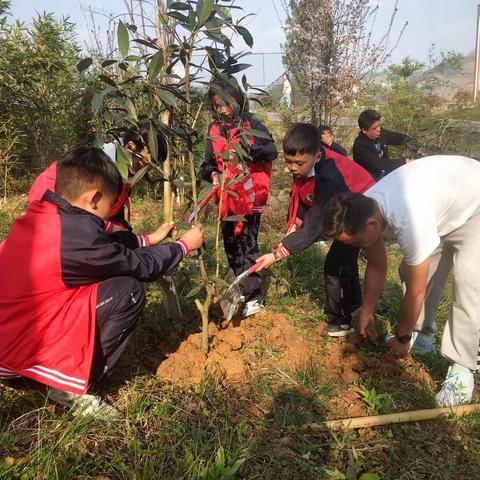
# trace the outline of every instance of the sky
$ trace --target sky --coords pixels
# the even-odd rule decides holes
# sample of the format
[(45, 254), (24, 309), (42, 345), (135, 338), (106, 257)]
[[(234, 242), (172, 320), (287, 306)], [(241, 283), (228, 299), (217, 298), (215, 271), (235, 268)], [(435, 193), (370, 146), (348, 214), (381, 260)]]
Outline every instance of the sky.
[[(421, 61), (426, 61), (431, 44), (435, 44), (437, 50), (451, 50), (466, 54), (474, 50), (476, 30), (476, 11), (479, 0), (398, 0), (398, 10), (393, 31), (396, 37), (405, 22), (409, 23), (391, 59), (394, 63), (409, 55)], [(268, 85), (282, 75), (281, 45), (286, 41), (282, 27), (286, 17), (281, 0), (238, 0), (237, 4), (242, 6), (246, 12), (256, 14), (246, 21), (254, 39), (253, 53), (269, 53), (269, 55), (253, 55), (247, 60), (254, 67), (247, 71), (250, 83), (260, 86)], [(27, 22), (38, 12), (54, 12), (57, 16), (70, 15), (70, 20), (77, 24), (78, 40), (82, 45), (89, 42), (88, 29), (81, 9), (90, 6), (97, 12), (118, 14), (124, 11), (123, 0), (13, 0), (11, 11), (13, 17)], [(385, 31), (396, 0), (379, 0), (379, 11), (374, 31), (379, 35)], [(238, 40), (235, 44), (243, 51), (248, 48)], [(104, 21), (100, 15), (98, 19), (100, 26)]]

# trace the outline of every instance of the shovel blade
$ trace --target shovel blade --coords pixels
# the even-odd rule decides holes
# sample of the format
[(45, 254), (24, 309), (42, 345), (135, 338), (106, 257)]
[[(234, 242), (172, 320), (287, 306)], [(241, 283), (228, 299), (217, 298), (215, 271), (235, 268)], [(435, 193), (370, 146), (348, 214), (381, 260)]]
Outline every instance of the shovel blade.
[(236, 278), (232, 270), (230, 270), (226, 277), (226, 281), (230, 286), (225, 289), (222, 294), (220, 298), (220, 305), (223, 313), (228, 322), (231, 320), (235, 314), (241, 301), (244, 299), (243, 294), (238, 283), (235, 283)]

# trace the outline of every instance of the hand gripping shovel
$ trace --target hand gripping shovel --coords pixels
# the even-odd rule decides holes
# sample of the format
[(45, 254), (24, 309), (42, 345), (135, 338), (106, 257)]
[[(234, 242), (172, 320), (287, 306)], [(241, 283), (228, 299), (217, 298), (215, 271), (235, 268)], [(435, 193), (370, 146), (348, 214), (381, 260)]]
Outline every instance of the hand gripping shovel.
[[(204, 208), (216, 194), (220, 187), (221, 186), (217, 185), (212, 188), (212, 189), (202, 201), (198, 204), (197, 209), (197, 215)], [(189, 224), (193, 223), (194, 217), (194, 212), (192, 211), (187, 211), (183, 216), (182, 220)]]
[[(243, 293), (240, 288), (240, 282), (258, 269), (262, 263), (260, 262), (253, 265), (247, 270), (237, 276), (229, 286), (223, 293), (220, 299), (220, 305), (227, 321), (231, 320), (236, 312), (239, 304), (244, 298)], [(230, 279), (227, 276), (227, 281)]]

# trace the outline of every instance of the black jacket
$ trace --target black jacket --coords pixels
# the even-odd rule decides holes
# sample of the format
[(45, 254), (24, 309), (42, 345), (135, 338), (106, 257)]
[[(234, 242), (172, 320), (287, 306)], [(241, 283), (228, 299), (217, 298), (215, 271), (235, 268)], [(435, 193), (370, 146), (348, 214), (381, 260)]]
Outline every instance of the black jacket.
[(353, 160), (363, 167), (377, 180), (406, 163), (404, 158), (390, 159), (388, 149), (388, 145), (401, 145), (413, 141), (413, 139), (405, 134), (393, 132), (383, 129), (382, 130), (379, 138), (375, 140), (370, 139), (361, 131), (355, 140), (353, 147)]

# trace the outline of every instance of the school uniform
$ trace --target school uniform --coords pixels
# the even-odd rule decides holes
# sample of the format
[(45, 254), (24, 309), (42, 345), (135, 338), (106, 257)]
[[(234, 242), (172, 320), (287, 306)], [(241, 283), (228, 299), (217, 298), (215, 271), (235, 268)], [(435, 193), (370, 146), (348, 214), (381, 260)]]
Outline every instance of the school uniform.
[[(284, 238), (276, 251), (280, 258), (285, 258), (291, 255), (298, 255), (316, 241), (322, 239), (322, 219), (324, 208), (330, 199), (339, 193), (346, 192), (364, 192), (375, 183), (369, 173), (350, 159), (328, 149), (322, 147), (322, 157), (307, 177), (293, 180), (289, 210), (288, 228), (292, 225), (297, 225), (297, 230)], [(331, 324), (340, 325), (350, 325), (352, 321), (351, 314), (362, 302), (362, 297), (358, 271), (358, 260), (359, 248), (334, 241), (327, 254), (324, 265), (324, 276), (326, 295), (325, 311)]]
[[(221, 173), (225, 176), (224, 183), (226, 187), (221, 199), (218, 193), (216, 200), (219, 205), (222, 220), (231, 214), (246, 218), (244, 222), (223, 221), (221, 227), (225, 250), (229, 266), (236, 276), (251, 267), (259, 256), (258, 237), (261, 215), (269, 194), (272, 163), (277, 157), (278, 153), (274, 142), (266, 127), (254, 117), (240, 121), (240, 127), (236, 121), (231, 126), (217, 120), (209, 124), (205, 147), (205, 159), (200, 168), (200, 177), (211, 183), (215, 176)], [(247, 301), (257, 298), (262, 301), (262, 289), (265, 279), (264, 272), (258, 272), (249, 276), (242, 285)], [(250, 158), (244, 158), (247, 171), (239, 161), (236, 165), (233, 157), (227, 152), (233, 150), (229, 143), (243, 149)], [(248, 135), (248, 128), (262, 131), (267, 136), (261, 138)]]
[(156, 281), (177, 265), (189, 251), (183, 241), (157, 246), (150, 246), (133, 250), (114, 240), (105, 230), (103, 219), (71, 205), (64, 199), (48, 190), (40, 200), (31, 200), (25, 215), (15, 221), (9, 235), (0, 246), (0, 269), (3, 278), (0, 298), (0, 377), (11, 378), (18, 375), (30, 378), (60, 390), (84, 395), (90, 384), (97, 382), (110, 372), (120, 358), (137, 323), (144, 303), (142, 282)]
[(405, 134), (390, 131), (382, 129), (379, 137), (375, 140), (368, 138), (361, 130), (354, 142), (352, 153), (353, 153), (353, 160), (367, 170), (376, 181), (406, 163), (405, 158), (390, 159), (388, 145), (402, 145), (409, 142), (415, 142), (412, 138)]

